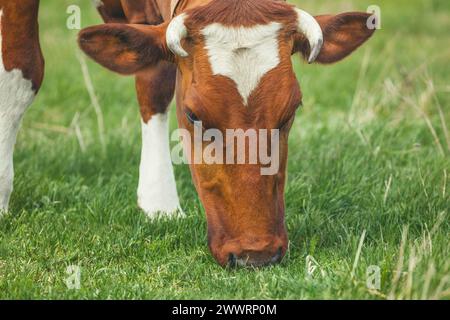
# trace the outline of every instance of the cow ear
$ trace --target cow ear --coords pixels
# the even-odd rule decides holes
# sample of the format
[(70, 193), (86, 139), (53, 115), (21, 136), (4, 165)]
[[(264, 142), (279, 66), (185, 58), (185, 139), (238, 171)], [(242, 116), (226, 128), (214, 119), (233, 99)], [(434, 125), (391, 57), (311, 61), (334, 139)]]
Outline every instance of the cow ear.
[(172, 55), (168, 49), (167, 50), (165, 32), (168, 24), (164, 24), (157, 26), (134, 25), (128, 24), (115, 24), (114, 23), (90, 27), (82, 30), (79, 34), (78, 42), (81, 49), (94, 60), (103, 66), (115, 72), (126, 75), (134, 74), (163, 60), (168, 60), (172, 59)]
[[(371, 37), (375, 30), (368, 27), (368, 21), (372, 14), (356, 12), (350, 12), (337, 15), (324, 15), (315, 17), (322, 29), (324, 41), (321, 51), (316, 60), (316, 62), (325, 64), (337, 62), (348, 56)], [(303, 35), (297, 35), (295, 40), (294, 51), (299, 52), (306, 58), (309, 56), (309, 44), (306, 40)]]

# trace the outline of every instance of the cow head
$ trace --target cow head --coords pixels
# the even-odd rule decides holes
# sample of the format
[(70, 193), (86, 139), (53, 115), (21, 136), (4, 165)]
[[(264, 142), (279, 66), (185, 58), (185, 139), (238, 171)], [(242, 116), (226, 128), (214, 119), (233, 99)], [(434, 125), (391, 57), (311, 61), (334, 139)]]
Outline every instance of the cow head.
[[(348, 13), (313, 17), (307, 13), (283, 2), (267, 0), (230, 0), (213, 2), (186, 12), (174, 18), (171, 22), (156, 26), (109, 24), (87, 28), (80, 33), (80, 46), (90, 56), (105, 67), (122, 74), (134, 74), (146, 71), (161, 60), (173, 61), (178, 66), (177, 96), (177, 114), (179, 126), (192, 133), (190, 145), (195, 144), (195, 130), (206, 131), (213, 128), (227, 136), (227, 129), (246, 133), (255, 130), (256, 140), (267, 139), (265, 144), (257, 143), (257, 150), (276, 158), (276, 166), (262, 162), (261, 157), (250, 163), (251, 134), (244, 134), (244, 148), (232, 147), (231, 160), (237, 160), (241, 151), (247, 161), (228, 163), (193, 163), (190, 167), (194, 182), (207, 215), (209, 245), (214, 256), (221, 265), (232, 264), (259, 266), (279, 262), (289, 247), (284, 218), (285, 211), (284, 192), (288, 146), (288, 135), (302, 96), (291, 62), (291, 55), (299, 51), (308, 62), (333, 63), (346, 57), (369, 38), (374, 31), (367, 28), (368, 13)], [(225, 154), (230, 155), (228, 139), (222, 146)], [(272, 172), (265, 173), (263, 168), (272, 166)]]

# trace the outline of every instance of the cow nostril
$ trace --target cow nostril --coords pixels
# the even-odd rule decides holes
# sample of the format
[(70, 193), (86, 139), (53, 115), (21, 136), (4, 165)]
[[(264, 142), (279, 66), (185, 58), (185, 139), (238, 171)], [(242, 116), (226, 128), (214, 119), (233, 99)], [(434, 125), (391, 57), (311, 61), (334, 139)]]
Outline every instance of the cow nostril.
[(271, 263), (279, 263), (281, 261), (283, 248), (281, 246), (277, 251), (276, 255), (272, 258)]
[(276, 251), (274, 255), (270, 255), (264, 254), (264, 256), (261, 256), (262, 252), (248, 252), (242, 255), (243, 256), (238, 256), (234, 253), (228, 253), (228, 267), (235, 268), (240, 266), (245, 267), (260, 267), (272, 265), (279, 263), (282, 259), (283, 255), (283, 248), (279, 247), (277, 251)]
[(236, 255), (234, 253), (230, 253), (228, 257), (228, 265), (231, 267), (236, 267), (237, 265), (237, 260), (238, 260)]

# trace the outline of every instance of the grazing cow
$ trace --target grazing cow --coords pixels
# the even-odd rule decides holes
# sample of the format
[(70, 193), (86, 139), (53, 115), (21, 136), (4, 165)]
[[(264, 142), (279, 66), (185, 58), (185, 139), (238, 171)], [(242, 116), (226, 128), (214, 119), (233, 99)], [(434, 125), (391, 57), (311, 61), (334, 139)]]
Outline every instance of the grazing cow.
[[(95, 2), (106, 24), (87, 28), (80, 32), (79, 43), (83, 51), (98, 63), (115, 72), (126, 75), (135, 75), (138, 99), (141, 109), (143, 142), (138, 193), (138, 205), (151, 217), (157, 212), (169, 215), (180, 209), (169, 149), (167, 109), (176, 91), (178, 126), (191, 134), (191, 140), (183, 143), (192, 145), (199, 120), (203, 130), (214, 128), (221, 132), (231, 129), (279, 130), (277, 149), (279, 164), (276, 173), (271, 175), (261, 175), (262, 161), (240, 165), (193, 163), (190, 167), (194, 183), (206, 212), (208, 225), (208, 242), (213, 255), (221, 265), (261, 266), (279, 262), (285, 254), (288, 244), (284, 218), (284, 194), (288, 135), (302, 96), (291, 62), (291, 54), (299, 53), (310, 62), (333, 63), (343, 59), (370, 38), (374, 30), (367, 28), (368, 13), (348, 13), (315, 17), (280, 0), (104, 0)], [(19, 92), (28, 92), (31, 97), (38, 87), (20, 66), (12, 66), (0, 75), (0, 96), (13, 90), (3, 88), (5, 80)], [(0, 104), (0, 115), (10, 115), (12, 107), (17, 111), (17, 125), (31, 98), (21, 104), (10, 98), (6, 104)], [(5, 123), (0, 122), (0, 131), (15, 137), (17, 126), (13, 130), (8, 127), (11, 120), (6, 119)], [(0, 170), (0, 184), (9, 186), (12, 178), (12, 159), (7, 170), (9, 180), (4, 180)], [(14, 67), (21, 76), (19, 85), (8, 80)], [(6, 153), (0, 145), (0, 157), (12, 157), (13, 138)], [(7, 202), (11, 186), (4, 192), (0, 191), (0, 199), (5, 194), (4, 208)], [(0, 0), (0, 7), (7, 7), (8, 1)], [(31, 4), (39, 1), (25, 0)]]
[[(194, 122), (201, 119), (204, 129), (216, 128), (223, 132), (227, 129), (279, 129), (279, 169), (276, 175), (260, 175), (261, 163), (240, 165), (190, 164), (193, 179), (207, 215), (209, 245), (214, 256), (221, 265), (234, 264), (258, 266), (278, 262), (285, 254), (288, 244), (284, 218), (284, 193), (288, 134), (302, 95), (291, 64), (291, 55), (299, 51), (309, 62), (332, 63), (345, 58), (374, 33), (367, 27), (368, 13), (348, 13), (335, 16), (328, 15), (315, 17), (282, 1), (268, 0), (214, 0), (146, 1), (122, 2), (125, 16), (131, 24), (109, 24), (87, 28), (79, 34), (80, 47), (94, 60), (113, 71), (123, 74), (136, 74), (143, 119), (144, 150), (141, 174), (142, 183), (139, 188), (139, 202), (145, 211), (149, 203), (157, 205), (156, 209), (173, 208), (179, 205), (174, 196), (172, 204), (160, 202), (171, 189), (168, 185), (174, 185), (172, 170), (160, 165), (170, 163), (168, 149), (160, 143), (167, 143), (166, 107), (172, 96), (175, 74), (177, 79), (176, 86), (177, 116), (180, 127), (194, 133)], [(135, 23), (159, 24), (154, 26), (142, 26)], [(154, 99), (159, 93), (165, 98)], [(160, 72), (162, 63), (164, 71)]]

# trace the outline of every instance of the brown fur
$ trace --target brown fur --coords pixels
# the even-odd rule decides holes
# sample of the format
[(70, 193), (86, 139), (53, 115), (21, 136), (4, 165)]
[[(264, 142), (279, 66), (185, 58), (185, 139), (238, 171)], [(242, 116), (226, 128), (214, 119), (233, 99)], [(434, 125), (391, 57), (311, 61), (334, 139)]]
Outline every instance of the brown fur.
[(138, 100), (139, 102), (142, 120), (147, 123), (155, 113), (166, 113), (168, 107), (174, 96), (176, 76), (176, 66), (172, 63), (164, 61), (160, 61), (157, 65), (137, 74), (136, 77), (136, 87)]
[(88, 55), (105, 67), (119, 73), (127, 75), (137, 73), (147, 67), (155, 65), (168, 54), (165, 42), (165, 35), (166, 25), (151, 27), (129, 24), (125, 25), (121, 24), (108, 24), (87, 28), (81, 31), (79, 35), (79, 45)]
[(214, 0), (203, 6), (187, 11), (189, 18), (185, 24), (196, 28), (201, 28), (212, 23), (219, 23), (224, 25), (249, 27), (250, 26), (260, 24), (267, 24), (271, 22), (280, 22), (284, 23), (295, 20), (295, 13), (290, 5), (280, 1), (266, 0), (251, 1), (245, 0), (234, 0), (220, 1)]
[[(176, 67), (170, 62), (162, 62), (154, 61), (154, 66), (150, 67), (146, 66), (145, 70), (141, 67), (135, 79), (136, 85), (137, 97), (140, 107), (141, 116), (144, 122), (148, 122), (153, 115), (159, 113), (165, 113), (174, 95), (175, 77)], [(122, 23), (156, 25), (162, 23), (169, 14), (170, 10), (170, 6), (166, 5), (171, 1), (163, 0), (110, 0), (107, 2), (104, 1), (104, 6), (100, 7), (99, 10), (105, 22), (109, 23), (117, 21), (109, 16), (102, 13), (102, 11), (116, 12), (115, 15), (123, 18)], [(138, 72), (125, 67), (121, 73), (136, 73)], [(162, 49), (166, 54), (170, 55), (167, 51), (164, 42)], [(146, 64), (153, 64), (148, 59)], [(148, 52), (149, 57), (152, 57), (152, 53)]]
[(2, 24), (2, 52), (3, 62), (7, 71), (11, 71), (13, 69), (17, 69), (21, 70), (25, 78), (31, 80), (35, 91), (38, 91), (43, 80), (44, 72), (44, 61), (39, 42), (39, 33), (38, 18), (39, 0), (24, 0), (20, 1), (0, 0), (0, 7), (3, 11)]
[[(265, 264), (280, 251), (282, 257), (287, 249), (288, 244), (284, 218), (284, 192), (288, 134), (290, 126), (282, 127), (285, 123), (292, 119), (301, 100), (301, 94), (290, 60), (293, 43), (289, 40), (292, 33), (295, 16), (291, 7), (282, 3), (275, 3), (277, 10), (273, 10), (272, 1), (262, 1), (257, 4), (250, 1), (239, 2), (222, 16), (218, 15), (218, 19), (227, 24), (236, 25), (246, 17), (250, 18), (245, 25), (249, 26), (261, 23), (268, 23), (274, 19), (284, 23), (285, 27), (279, 36), (280, 64), (264, 76), (258, 87), (249, 97), (248, 106), (244, 106), (233, 81), (225, 76), (214, 76), (205, 49), (205, 44), (199, 32), (202, 26), (213, 22), (207, 18), (194, 27), (194, 18), (189, 18), (189, 28), (192, 32), (192, 40), (186, 41), (185, 48), (190, 54), (189, 58), (179, 60), (178, 64), (182, 77), (177, 92), (177, 111), (179, 126), (192, 131), (192, 126), (184, 117), (185, 107), (189, 107), (205, 124), (206, 128), (217, 128), (224, 132), (227, 129), (275, 129), (282, 128), (280, 139), (280, 172), (274, 176), (261, 176), (260, 171), (261, 165), (191, 165), (191, 170), (197, 190), (207, 213), (209, 245), (213, 254), (222, 266), (227, 264), (231, 253), (255, 265)], [(213, 16), (224, 9), (222, 2), (212, 2), (199, 10), (209, 12)], [(259, 12), (257, 8), (264, 3), (269, 5)], [(278, 13), (284, 11), (287, 18), (283, 21), (283, 15)], [(270, 18), (264, 19), (267, 14)]]
[(102, 0), (103, 5), (102, 5), (97, 8), (99, 13), (105, 22), (112, 23), (127, 23), (128, 21), (125, 15), (125, 13), (120, 0)]

